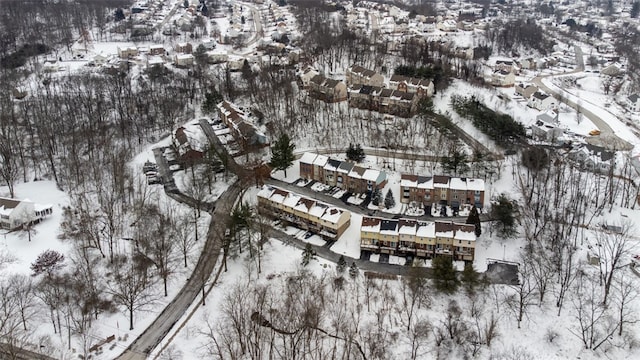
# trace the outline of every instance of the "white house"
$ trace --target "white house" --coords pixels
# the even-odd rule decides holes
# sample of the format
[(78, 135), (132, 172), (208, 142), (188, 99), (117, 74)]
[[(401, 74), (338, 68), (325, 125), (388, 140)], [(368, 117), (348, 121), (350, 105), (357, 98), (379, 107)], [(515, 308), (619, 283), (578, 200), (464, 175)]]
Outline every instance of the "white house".
[(307, 89), (312, 78), (319, 74), (315, 69), (311, 67), (306, 67), (302, 72), (299, 77), (302, 84), (305, 89)]
[(531, 126), (532, 132), (532, 136), (537, 140), (549, 142), (554, 144), (563, 142), (564, 129), (563, 129), (558, 126), (558, 114), (554, 110), (539, 114), (536, 118), (536, 122)]
[(52, 214), (52, 210), (53, 206), (49, 204), (45, 205), (36, 204), (27, 199), (23, 200), (19, 200), (0, 197), (0, 227), (9, 230), (13, 230), (18, 228), (25, 224), (40, 222), (42, 220), (47, 216)]
[(503, 87), (507, 87), (514, 86), (515, 80), (515, 73), (505, 70), (495, 70), (491, 76), (491, 84), (495, 86)]
[(632, 94), (627, 97), (626, 100), (629, 110), (633, 111), (635, 112), (640, 111), (640, 96), (637, 94)]
[(193, 65), (194, 61), (194, 56), (191, 54), (176, 54), (174, 60), (174, 64), (179, 67), (188, 67)]
[(551, 108), (557, 107), (557, 102), (554, 97), (541, 91), (537, 91), (530, 97), (528, 102), (528, 106), (536, 109), (541, 111), (545, 111)]

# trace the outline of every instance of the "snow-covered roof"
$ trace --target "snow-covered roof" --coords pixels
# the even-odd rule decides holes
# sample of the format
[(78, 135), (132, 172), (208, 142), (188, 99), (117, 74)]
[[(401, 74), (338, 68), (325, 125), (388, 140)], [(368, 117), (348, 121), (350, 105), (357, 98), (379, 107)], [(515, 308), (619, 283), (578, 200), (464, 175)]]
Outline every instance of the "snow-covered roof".
[(314, 160), (313, 165), (320, 166), (324, 166), (326, 165), (329, 158), (327, 156), (323, 155), (317, 155)]
[(313, 153), (305, 152), (301, 157), (299, 160), (300, 163), (311, 164), (313, 164), (315, 159), (316, 159), (317, 155)]
[(459, 190), (467, 190), (467, 184), (466, 179), (456, 178), (451, 178), (449, 183), (449, 187), (450, 189)]

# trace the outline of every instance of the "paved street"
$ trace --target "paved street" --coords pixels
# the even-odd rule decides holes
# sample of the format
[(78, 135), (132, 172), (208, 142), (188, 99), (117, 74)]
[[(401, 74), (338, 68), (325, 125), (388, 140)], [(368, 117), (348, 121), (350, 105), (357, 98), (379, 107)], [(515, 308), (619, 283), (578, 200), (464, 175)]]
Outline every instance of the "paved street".
[(577, 69), (566, 73), (547, 75), (540, 75), (531, 80), (536, 86), (547, 93), (555, 96), (556, 98), (577, 111), (579, 111), (591, 121), (602, 133), (598, 136), (591, 136), (586, 138), (586, 142), (600, 146), (613, 150), (629, 150), (634, 147), (626, 141), (618, 137), (610, 126), (597, 115), (570, 99), (568, 95), (565, 91), (559, 92), (546, 86), (542, 81), (545, 78), (561, 75), (568, 75), (578, 73), (584, 71), (584, 59), (582, 50), (579, 46), (575, 46)]
[(153, 350), (181, 317), (201, 292), (204, 284), (209, 278), (216, 264), (222, 249), (222, 241), (231, 209), (241, 190), (240, 186), (237, 182), (231, 185), (228, 189), (218, 200), (216, 208), (212, 214), (211, 221), (204, 248), (191, 276), (172, 302), (170, 302), (154, 321), (125, 351), (122, 355), (117, 358), (123, 360), (146, 359), (147, 355)]

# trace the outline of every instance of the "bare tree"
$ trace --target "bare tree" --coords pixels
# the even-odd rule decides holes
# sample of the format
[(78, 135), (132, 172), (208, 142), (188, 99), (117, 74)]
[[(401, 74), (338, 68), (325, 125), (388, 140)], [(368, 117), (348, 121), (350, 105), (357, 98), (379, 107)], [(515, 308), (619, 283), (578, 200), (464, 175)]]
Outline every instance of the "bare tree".
[(414, 315), (414, 311), (422, 305), (428, 306), (431, 300), (427, 293), (427, 280), (422, 268), (415, 266), (410, 268), (406, 276), (402, 278), (402, 301), (399, 305), (400, 311), (407, 317), (406, 329), (410, 332), (412, 325), (412, 319)]
[(607, 306), (600, 300), (604, 294), (596, 279), (592, 278), (585, 274), (583, 274), (577, 278), (576, 291), (576, 296), (571, 299), (575, 310), (575, 319), (578, 324), (569, 330), (582, 341), (586, 349), (597, 350), (600, 346), (609, 341), (610, 337), (614, 334), (619, 327), (615, 318), (609, 314)]
[(157, 298), (150, 293), (150, 284), (146, 275), (135, 266), (131, 260), (126, 263), (120, 264), (114, 264), (115, 274), (113, 280), (108, 283), (107, 287), (109, 292), (112, 296), (115, 303), (122, 306), (129, 316), (129, 330), (134, 330), (134, 313), (147, 307), (154, 303)]
[(631, 309), (630, 305), (638, 298), (639, 294), (634, 283), (628, 279), (624, 277), (624, 273), (619, 275), (615, 285), (614, 300), (617, 307), (618, 319), (618, 336), (622, 336), (624, 325), (633, 324), (639, 321), (636, 315), (636, 311)]
[(14, 286), (17, 284), (11, 279), (8, 281), (0, 281), (0, 311), (0, 346), (2, 347), (1, 354), (12, 360), (23, 359), (22, 349), (32, 340), (34, 327), (30, 326), (35, 319), (33, 314), (23, 307), (20, 301), (27, 301), (27, 299), (20, 299), (19, 296), (23, 294), (23, 289), (18, 290), (17, 294)]
[(633, 250), (634, 244), (631, 240), (629, 235), (631, 230), (631, 225), (628, 223), (623, 223), (614, 231), (608, 230), (596, 232), (596, 246), (600, 261), (600, 280), (604, 285), (603, 304), (607, 304), (608, 299), (611, 287), (614, 277), (618, 272), (624, 266), (623, 261), (626, 256)]
[(528, 316), (528, 309), (533, 303), (533, 299), (536, 294), (534, 284), (532, 284), (530, 266), (527, 259), (523, 259), (519, 267), (519, 284), (509, 286), (516, 292), (507, 296), (506, 303), (513, 313), (514, 313), (519, 329), (525, 316)]

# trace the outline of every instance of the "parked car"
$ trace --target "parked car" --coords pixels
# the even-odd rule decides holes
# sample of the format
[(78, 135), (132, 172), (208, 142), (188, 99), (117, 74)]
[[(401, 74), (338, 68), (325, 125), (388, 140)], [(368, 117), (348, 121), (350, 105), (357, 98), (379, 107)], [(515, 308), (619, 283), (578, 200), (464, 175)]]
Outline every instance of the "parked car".
[(143, 166), (143, 172), (146, 174), (153, 173), (157, 172), (157, 166), (156, 164), (149, 161), (147, 161)]
[(172, 164), (174, 165), (170, 165), (169, 168), (172, 171), (178, 171), (182, 169), (182, 167), (178, 164)]
[(594, 136), (600, 135), (601, 133), (601, 131), (597, 129), (596, 129), (589, 131), (589, 135)]
[(154, 176), (149, 176), (147, 177), (147, 181), (149, 185), (160, 184), (162, 184), (161, 178), (157, 176), (153, 175)]

